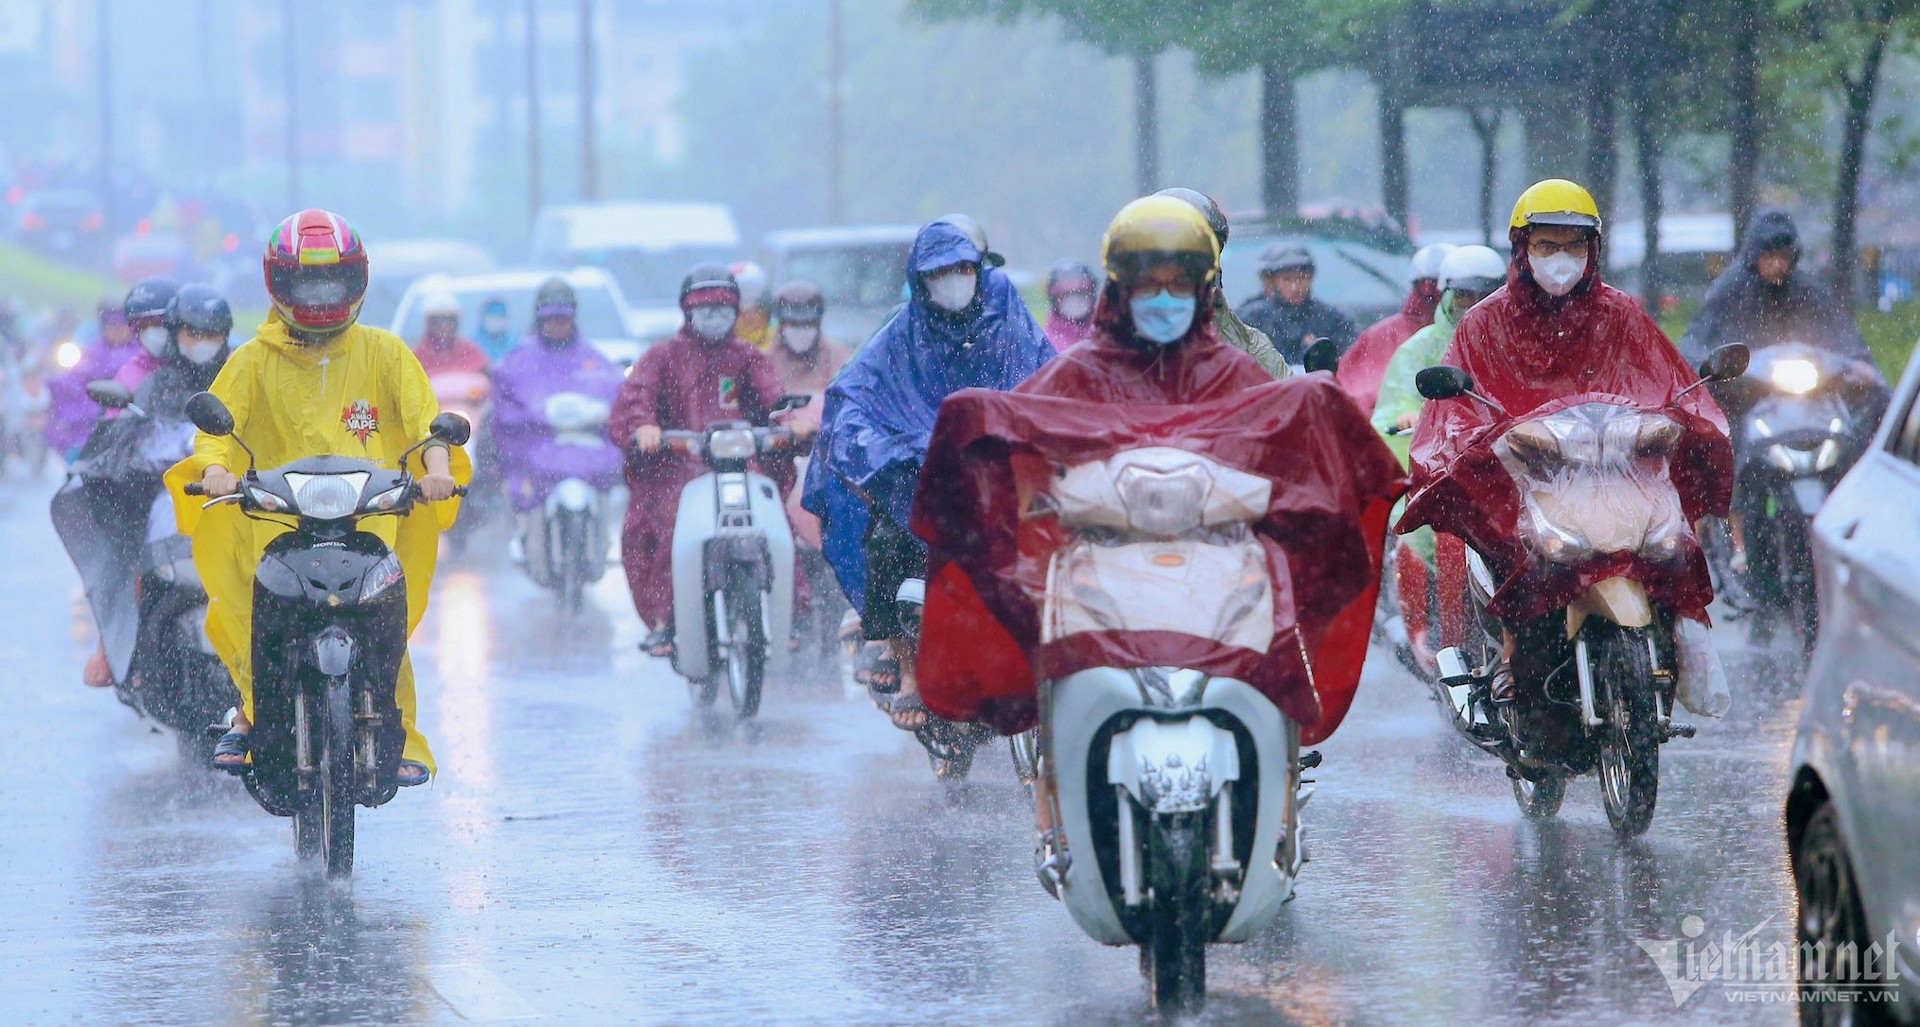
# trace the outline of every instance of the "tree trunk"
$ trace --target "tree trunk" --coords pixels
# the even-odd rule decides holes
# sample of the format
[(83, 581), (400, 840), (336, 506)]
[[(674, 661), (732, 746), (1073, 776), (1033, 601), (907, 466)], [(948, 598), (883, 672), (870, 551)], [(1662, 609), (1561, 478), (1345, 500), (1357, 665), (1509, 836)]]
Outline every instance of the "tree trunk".
[(1742, 239), (1757, 206), (1757, 180), (1760, 140), (1758, 45), (1762, 0), (1733, 0), (1732, 31), (1734, 68), (1731, 90), (1729, 176), (1732, 212), (1735, 224), (1736, 245)]
[(1404, 227), (1409, 223), (1409, 191), (1405, 126), (1405, 106), (1397, 89), (1383, 80), (1378, 89), (1378, 110), (1381, 145), (1381, 174), (1382, 200), (1387, 214)]
[(1498, 166), (1498, 138), (1502, 124), (1504, 112), (1497, 107), (1486, 111), (1471, 109), (1467, 111), (1472, 128), (1481, 148), (1479, 207), (1479, 223), (1486, 245), (1493, 247), (1496, 233), (1495, 210), (1495, 194)]
[(1603, 224), (1611, 218), (1616, 189), (1618, 169), (1615, 92), (1614, 79), (1604, 60), (1597, 63), (1587, 90), (1587, 146), (1585, 180), (1583, 184), (1592, 195), (1601, 214)]
[(1854, 305), (1858, 289), (1855, 280), (1859, 186), (1864, 163), (1866, 143), (1871, 126), (1870, 115), (1877, 91), (1879, 76), (1891, 28), (1892, 0), (1881, 0), (1879, 17), (1858, 76), (1840, 75), (1845, 101), (1843, 140), (1839, 160), (1832, 235), (1834, 280), (1850, 309)]
[(1661, 167), (1663, 140), (1654, 123), (1662, 90), (1658, 81), (1641, 74), (1632, 78), (1630, 118), (1635, 147), (1639, 189), (1642, 203), (1644, 254), (1641, 269), (1641, 293), (1646, 310), (1656, 317), (1660, 312), (1665, 292), (1663, 260), (1660, 253), (1660, 224), (1664, 211), (1664, 194)]
[(1297, 99), (1294, 83), (1277, 62), (1270, 60), (1261, 64), (1262, 101), (1261, 110), (1262, 200), (1269, 217), (1297, 215), (1300, 203)]
[(1136, 194), (1145, 196), (1159, 188), (1157, 115), (1155, 54), (1141, 54), (1134, 57), (1134, 68)]

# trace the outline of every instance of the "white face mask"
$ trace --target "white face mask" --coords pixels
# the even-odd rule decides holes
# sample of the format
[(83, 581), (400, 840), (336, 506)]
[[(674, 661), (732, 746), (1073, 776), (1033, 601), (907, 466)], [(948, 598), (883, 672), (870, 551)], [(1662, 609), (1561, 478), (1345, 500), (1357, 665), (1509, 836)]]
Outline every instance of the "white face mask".
[(1092, 295), (1087, 293), (1073, 293), (1060, 297), (1056, 308), (1063, 317), (1077, 322), (1086, 320), (1092, 313), (1095, 301)]
[(1533, 278), (1550, 296), (1559, 297), (1567, 295), (1578, 283), (1584, 275), (1587, 265), (1587, 257), (1577, 258), (1563, 252), (1544, 258), (1529, 258)]
[(814, 350), (820, 340), (820, 328), (815, 325), (794, 325), (782, 327), (780, 337), (783, 345), (791, 352), (804, 355)]
[(138, 338), (141, 345), (151, 356), (158, 357), (164, 355), (169, 339), (168, 331), (165, 326), (148, 326), (140, 330)]
[(217, 340), (186, 343), (181, 346), (181, 355), (193, 364), (202, 365), (212, 360), (219, 352), (223, 344)]
[(716, 305), (693, 307), (689, 314), (689, 322), (696, 334), (704, 340), (712, 342), (724, 339), (730, 334), (738, 318), (738, 311), (732, 307)]
[(958, 312), (966, 309), (972, 302), (975, 296), (977, 277), (975, 273), (969, 272), (950, 272), (927, 280), (926, 284), (930, 298), (937, 305), (949, 311)]
[(482, 329), (486, 334), (495, 336), (503, 334), (507, 328), (507, 319), (501, 316), (493, 315), (482, 318)]

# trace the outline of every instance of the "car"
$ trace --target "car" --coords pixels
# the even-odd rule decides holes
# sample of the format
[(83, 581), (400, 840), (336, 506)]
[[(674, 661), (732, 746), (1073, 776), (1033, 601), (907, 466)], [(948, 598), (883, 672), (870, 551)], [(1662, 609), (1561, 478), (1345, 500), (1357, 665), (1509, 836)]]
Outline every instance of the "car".
[(1339, 309), (1362, 328), (1381, 318), (1398, 312), (1405, 303), (1414, 244), (1403, 232), (1391, 225), (1341, 217), (1304, 218), (1300, 217), (1235, 223), (1221, 256), (1222, 287), (1229, 302), (1236, 308), (1262, 291), (1257, 269), (1259, 252), (1275, 241), (1304, 246), (1315, 260), (1314, 297)]
[(15, 194), (10, 191), (13, 237), (16, 243), (44, 256), (74, 264), (91, 265), (99, 263), (109, 248), (103, 206), (98, 194), (78, 189), (23, 190)]
[(688, 270), (698, 263), (732, 263), (741, 247), (741, 237), (730, 208), (718, 203), (674, 202), (615, 202), (557, 206), (543, 209), (535, 223), (530, 257), (535, 266), (599, 267), (611, 275), (627, 299), (633, 316), (632, 335), (649, 343), (677, 333), (684, 319), (678, 305), (678, 289)]
[(579, 268), (567, 271), (512, 271), (465, 275), (430, 274), (415, 280), (400, 300), (388, 327), (411, 345), (420, 340), (424, 328), (423, 299), (428, 293), (444, 290), (456, 296), (461, 309), (461, 332), (470, 334), (479, 317), (480, 308), (489, 298), (500, 297), (507, 302), (509, 322), (519, 331), (532, 332), (532, 300), (539, 286), (553, 277), (563, 278), (574, 288), (578, 301), (577, 323), (582, 334), (606, 356), (629, 369), (645, 351), (648, 343), (632, 335), (627, 304), (616, 281), (599, 268)]
[(906, 295), (906, 264), (918, 227), (910, 225), (875, 225), (854, 227), (789, 229), (771, 232), (763, 237), (759, 257), (776, 289), (790, 281), (807, 280), (821, 287), (827, 308), (823, 328), (826, 337), (851, 346), (864, 342)]
[(433, 273), (456, 275), (477, 274), (493, 270), (495, 265), (487, 251), (475, 243), (445, 239), (402, 239), (393, 241), (368, 243), (369, 285), (360, 316), (370, 323), (383, 323), (392, 317), (408, 287), (416, 278)]
[[(1920, 360), (1911, 358), (1873, 443), (1828, 499), (1812, 523), (1821, 632), (1809, 668), (1792, 754), (1784, 821), (1799, 902), (1801, 942), (1853, 942), (1861, 954), (1877, 942), (1883, 951), (1892, 941), (1900, 980), (1892, 983), (1901, 1020), (1920, 1019), (1920, 993), (1911, 982), (1920, 971), (1920, 875), (1913, 872), (1920, 847), (1920, 634), (1920, 535), (1914, 513), (1920, 503)], [(1897, 1010), (1846, 1003), (1868, 1023)]]

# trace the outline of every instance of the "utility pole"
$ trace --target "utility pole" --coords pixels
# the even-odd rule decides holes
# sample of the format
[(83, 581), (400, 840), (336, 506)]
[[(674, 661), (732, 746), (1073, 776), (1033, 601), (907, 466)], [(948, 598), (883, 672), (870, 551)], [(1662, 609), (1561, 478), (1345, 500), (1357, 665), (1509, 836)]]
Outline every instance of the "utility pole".
[(538, 85), (538, 60), (539, 48), (537, 0), (524, 0), (525, 23), (526, 63), (525, 67), (526, 89), (529, 225), (536, 223), (542, 204), (542, 156), (541, 97)]
[(829, 19), (828, 143), (829, 151), (829, 173), (828, 220), (830, 224), (840, 224), (843, 218), (842, 180), (843, 176), (843, 140), (842, 136), (843, 92), (842, 74), (843, 62), (843, 0), (829, 0)]
[[(110, 241), (114, 239), (117, 228), (115, 194), (113, 176), (112, 60), (110, 42), (110, 0), (97, 0), (97, 43), (99, 51), (99, 120), (100, 124), (99, 169), (103, 234)], [(106, 263), (111, 266), (111, 245), (109, 241)]]
[(595, 78), (593, 36), (593, 0), (580, 0), (579, 28), (580, 32), (580, 198), (585, 202), (599, 199), (599, 190), (595, 130)]
[(283, 63), (285, 71), (285, 157), (287, 169), (287, 204), (290, 211), (300, 210), (300, 181), (298, 122), (296, 114), (297, 92), (297, 55), (299, 51), (295, 19), (295, 0), (283, 0), (283, 30), (284, 44)]

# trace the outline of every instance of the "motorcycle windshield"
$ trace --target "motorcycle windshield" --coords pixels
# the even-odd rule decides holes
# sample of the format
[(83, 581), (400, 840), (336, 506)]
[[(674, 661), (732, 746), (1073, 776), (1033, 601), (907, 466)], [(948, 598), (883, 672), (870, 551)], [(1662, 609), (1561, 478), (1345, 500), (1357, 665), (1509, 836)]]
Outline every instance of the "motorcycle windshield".
[(1518, 525), (1522, 539), (1535, 556), (1554, 564), (1577, 565), (1597, 557), (1623, 553), (1666, 564), (1680, 557), (1691, 535), (1668, 464), (1682, 434), (1680, 425), (1668, 416), (1595, 401), (1520, 422), (1503, 433), (1493, 447), (1517, 487), (1522, 507)]

